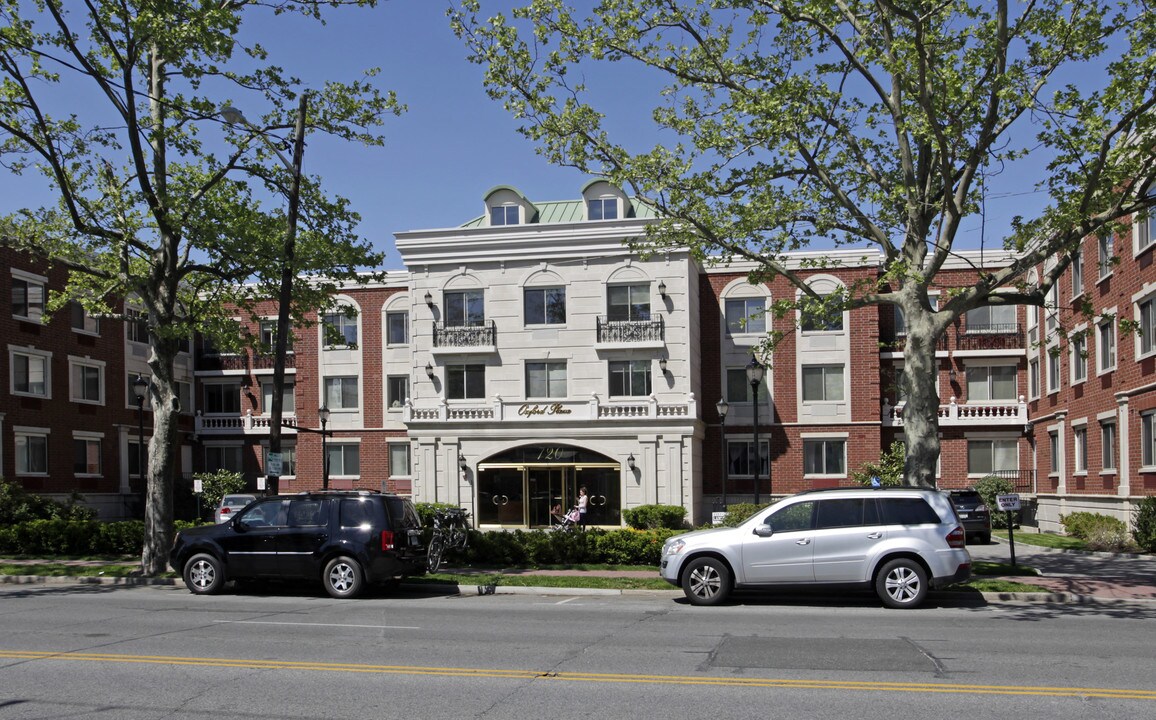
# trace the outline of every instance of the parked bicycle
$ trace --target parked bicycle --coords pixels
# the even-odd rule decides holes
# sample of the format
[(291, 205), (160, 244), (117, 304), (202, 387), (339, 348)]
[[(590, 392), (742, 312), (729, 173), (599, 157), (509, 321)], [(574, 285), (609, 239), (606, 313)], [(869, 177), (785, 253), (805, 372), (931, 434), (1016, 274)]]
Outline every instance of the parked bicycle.
[(468, 511), (460, 508), (434, 510), (433, 527), (433, 533), (428, 548), (427, 567), (430, 573), (436, 573), (442, 565), (445, 552), (451, 549), (463, 549), (467, 548), (469, 532)]

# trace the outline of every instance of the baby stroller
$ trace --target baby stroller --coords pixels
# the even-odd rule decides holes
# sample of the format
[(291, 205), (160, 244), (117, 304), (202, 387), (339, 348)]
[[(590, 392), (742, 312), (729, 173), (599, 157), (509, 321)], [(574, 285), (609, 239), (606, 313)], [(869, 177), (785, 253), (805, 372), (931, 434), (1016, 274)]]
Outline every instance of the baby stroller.
[(555, 505), (551, 512), (552, 524), (552, 529), (565, 531), (573, 529), (577, 524), (580, 519), (580, 514), (576, 505), (572, 507), (570, 511), (563, 516), (560, 505)]

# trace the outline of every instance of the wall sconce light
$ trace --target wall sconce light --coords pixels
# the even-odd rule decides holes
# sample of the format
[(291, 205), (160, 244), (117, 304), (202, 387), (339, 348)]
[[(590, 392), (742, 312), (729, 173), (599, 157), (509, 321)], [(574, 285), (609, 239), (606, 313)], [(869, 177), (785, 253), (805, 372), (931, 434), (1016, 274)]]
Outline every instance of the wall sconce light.
[(424, 295), (424, 301), (428, 307), (433, 308), (433, 297), (431, 292), (427, 290)]
[(434, 379), (434, 369), (431, 362), (427, 361), (427, 365), (425, 367), (425, 371), (427, 375), (430, 379)]
[(627, 457), (627, 466), (629, 470), (634, 471), (636, 467), (636, 462), (634, 457), (632, 453)]
[(465, 455), (459, 454), (458, 462), (460, 468), (463, 472), (467, 470), (468, 466), (468, 462), (464, 456)]
[(665, 300), (667, 296), (667, 287), (664, 281), (660, 280), (657, 287), (660, 296)]
[(661, 371), (663, 375), (667, 375), (667, 371), (668, 363), (667, 358), (664, 357), (659, 359), (658, 363)]

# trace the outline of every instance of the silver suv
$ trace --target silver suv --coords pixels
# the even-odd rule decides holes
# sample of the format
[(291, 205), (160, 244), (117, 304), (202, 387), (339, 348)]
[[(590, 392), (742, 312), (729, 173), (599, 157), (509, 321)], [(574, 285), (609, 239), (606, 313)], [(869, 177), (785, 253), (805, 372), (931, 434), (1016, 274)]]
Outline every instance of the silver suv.
[(713, 605), (723, 602), (734, 589), (765, 589), (770, 587), (831, 585), (873, 589), (887, 607), (912, 608), (922, 603), (929, 589), (965, 580), (970, 576), (971, 558), (965, 547), (965, 531), (948, 495), (937, 490), (911, 487), (889, 488), (844, 488), (810, 491), (791, 496), (761, 510), (739, 526), (702, 530), (671, 537), (663, 547), (660, 574), (664, 580), (682, 588), (692, 605)]

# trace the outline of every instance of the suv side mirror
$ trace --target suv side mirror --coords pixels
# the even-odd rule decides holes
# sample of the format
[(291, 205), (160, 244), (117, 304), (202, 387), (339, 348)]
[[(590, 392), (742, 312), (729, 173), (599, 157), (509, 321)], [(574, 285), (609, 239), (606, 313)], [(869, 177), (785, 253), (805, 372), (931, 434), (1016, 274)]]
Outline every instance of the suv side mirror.
[(757, 525), (753, 530), (753, 534), (763, 538), (771, 537), (775, 533), (773, 528), (768, 522), (767, 524)]

